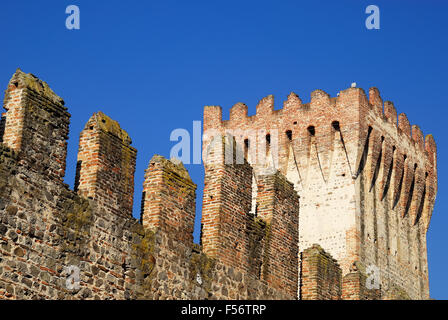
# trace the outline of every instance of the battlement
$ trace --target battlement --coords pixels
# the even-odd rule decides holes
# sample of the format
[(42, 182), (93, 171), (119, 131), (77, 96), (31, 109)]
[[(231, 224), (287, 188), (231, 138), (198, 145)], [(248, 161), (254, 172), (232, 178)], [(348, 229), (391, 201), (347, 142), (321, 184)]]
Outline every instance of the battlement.
[[(351, 122), (356, 123), (367, 119), (367, 124), (361, 128), (377, 125), (384, 135), (389, 134), (391, 139), (402, 134), (408, 145), (420, 150), (428, 161), (434, 162), (435, 154), (435, 144), (431, 135), (427, 135), (424, 140), (421, 129), (416, 125), (411, 126), (405, 114), (401, 113), (398, 117), (393, 102), (389, 101), (383, 101), (377, 88), (369, 88), (369, 99), (362, 88), (350, 88), (340, 92), (337, 97), (333, 98), (322, 90), (316, 90), (311, 93), (311, 102), (303, 103), (299, 96), (292, 91), (284, 102), (282, 109), (274, 110), (274, 97), (270, 95), (260, 100), (256, 108), (256, 115), (248, 116), (248, 106), (238, 101), (230, 110), (230, 120), (224, 120), (222, 116), (222, 108), (218, 106), (206, 106), (204, 112), (204, 130), (221, 128), (226, 129), (254, 129), (261, 123), (265, 124), (267, 129), (285, 129), (289, 129), (300, 136), (300, 130), (306, 129), (312, 126), (318, 131), (324, 131), (332, 127), (334, 122), (338, 122), (341, 127), (345, 124), (340, 120), (345, 120), (347, 125)], [(351, 113), (353, 117), (347, 118)]]
[(100, 111), (94, 114), (87, 123), (85, 127), (90, 129), (91, 126), (94, 126), (96, 129), (109, 134), (119, 139), (123, 144), (128, 146), (132, 144), (132, 141), (126, 131), (122, 129), (117, 121), (113, 120), (106, 115)]
[[(251, 130), (263, 129), (268, 133), (275, 130), (279, 131), (279, 144), (281, 149), (287, 149), (290, 142), (302, 145), (310, 142), (308, 136), (312, 135), (322, 154), (323, 178), (328, 178), (330, 163), (329, 153), (333, 148), (331, 138), (335, 131), (340, 131), (344, 138), (351, 174), (356, 177), (364, 168), (366, 162), (370, 162), (369, 175), (373, 175), (376, 168), (376, 161), (384, 143), (387, 154), (395, 153), (397, 158), (406, 157), (406, 161), (424, 173), (427, 186), (431, 191), (427, 201), (431, 202), (437, 186), (436, 178), (436, 146), (432, 135), (427, 135), (425, 139), (418, 125), (411, 126), (405, 114), (400, 114), (397, 118), (397, 112), (392, 102), (386, 101), (383, 109), (383, 101), (377, 88), (369, 89), (369, 99), (361, 88), (350, 88), (340, 92), (336, 98), (332, 98), (322, 90), (316, 90), (311, 93), (311, 102), (306, 104), (293, 92), (284, 103), (283, 109), (274, 110), (274, 99), (272, 95), (263, 98), (257, 106), (257, 113), (252, 116), (247, 116), (247, 106), (242, 103), (237, 103), (230, 109), (230, 120), (223, 120), (221, 106), (205, 107), (204, 116), (204, 130), (211, 129), (219, 129), (224, 132), (230, 130), (239, 130), (246, 133)], [(288, 157), (281, 150), (279, 167), (286, 175)], [(429, 213), (431, 206), (429, 202), (424, 213), (425, 226), (429, 226)], [(388, 173), (390, 163), (386, 161), (381, 169)], [(287, 131), (291, 134), (289, 142), (286, 136)], [(415, 221), (417, 218), (416, 212), (412, 212)], [(309, 128), (313, 128), (313, 134), (310, 133)], [(364, 159), (366, 151), (368, 159)], [(403, 203), (408, 202), (403, 198)]]
[(22, 90), (26, 89), (31, 91), (38, 95), (42, 98), (52, 102), (53, 106), (58, 107), (66, 111), (68, 109), (64, 105), (65, 103), (63, 99), (53, 92), (53, 91), (46, 82), (43, 81), (34, 75), (30, 73), (26, 74), (19, 69), (17, 69), (15, 73), (11, 79), (8, 85), (6, 92), (4, 104), (9, 101), (9, 94), (17, 90)]
[(47, 84), (31, 74), (25, 74), (18, 68), (10, 81), (5, 93), (4, 106), (6, 113), (3, 121), (3, 135), (1, 140), (3, 144), (16, 151), (20, 156), (23, 163), (29, 166), (30, 170), (42, 172), (53, 177), (60, 182), (64, 179), (65, 171), (69, 120), (70, 115), (64, 105), (64, 101), (51, 90)]
[(81, 195), (88, 198), (94, 199), (99, 205), (104, 206), (116, 214), (124, 214), (128, 216), (132, 216), (133, 199), (134, 189), (134, 179), (136, 156), (137, 150), (130, 145), (132, 142), (127, 133), (122, 129), (118, 123), (101, 112), (97, 112), (90, 118), (80, 136), (76, 178), (75, 181), (75, 190)]
[[(321, 90), (314, 91), (308, 105), (292, 92), (281, 110), (274, 110), (274, 97), (269, 96), (261, 100), (254, 116), (247, 116), (247, 106), (239, 102), (232, 108), (229, 120), (223, 121), (221, 107), (205, 107), (203, 128), (215, 131), (211, 137), (204, 133), (204, 167), (205, 171), (200, 246), (193, 243), (196, 185), (181, 162), (156, 155), (149, 162), (143, 187), (141, 223), (132, 217), (135, 165), (137, 153), (129, 136), (118, 123), (101, 112), (93, 114), (80, 134), (77, 166), (74, 191), (63, 183), (70, 116), (62, 100), (42, 80), (18, 70), (9, 83), (5, 99), (6, 112), (0, 131), (4, 130), (0, 153), (0, 299), (341, 299), (396, 297), (396, 292), (414, 299), (426, 299), (429, 294), (426, 253), (426, 235), (437, 188), (436, 145), (431, 135), (425, 137), (417, 126), (411, 126), (404, 113), (398, 116), (392, 103), (382, 101), (377, 89), (371, 88), (368, 100), (361, 89), (353, 88), (342, 91), (336, 99)], [(373, 265), (379, 266), (383, 275), (380, 292), (370, 292), (365, 287), (365, 272), (353, 270), (353, 266)], [(66, 287), (72, 268), (78, 268), (80, 275), (79, 288)]]
[[(278, 193), (269, 187), (264, 195), (270, 205), (264, 208), (266, 222), (250, 215), (252, 170), (247, 162), (240, 167), (221, 163), (214, 172), (206, 171), (206, 181), (217, 178), (216, 190), (207, 189), (222, 201), (219, 210), (215, 211), (216, 202), (211, 203), (204, 197), (204, 212), (213, 212), (217, 215), (203, 221), (203, 247), (193, 244), (196, 188), (183, 164), (175, 159), (168, 160), (158, 154), (152, 158), (146, 171), (143, 189), (141, 224), (132, 217), (132, 208), (136, 151), (129, 136), (118, 123), (101, 112), (93, 113), (80, 134), (77, 167), (74, 192), (62, 183), (63, 174), (56, 176), (38, 165), (51, 165), (59, 151), (56, 163), (65, 166), (65, 153), (60, 152), (61, 147), (66, 148), (69, 115), (63, 105), (63, 101), (41, 80), (18, 71), (14, 76), (5, 101), (6, 115), (4, 140), (0, 147), (0, 295), (0, 299), (288, 299), (297, 299), (298, 268), (297, 263), (297, 240), (298, 198), (284, 177), (266, 178), (266, 185), (281, 186)], [(80, 284), (74, 287), (67, 285), (71, 270), (79, 270)], [(231, 189), (238, 185), (237, 180), (247, 187), (241, 195)], [(35, 155), (35, 150), (42, 150), (39, 162), (30, 162)], [(218, 229), (211, 235), (205, 230)], [(56, 136), (65, 129), (63, 137)]]
[(152, 230), (160, 229), (169, 234), (176, 239), (191, 247), (193, 244), (193, 234), (195, 215), (196, 186), (192, 181), (187, 171), (181, 162), (174, 159), (170, 161), (159, 155), (155, 155), (151, 160), (145, 175), (142, 200), (142, 221), (145, 228)]
[(341, 283), (341, 270), (336, 260), (331, 255), (326, 252), (319, 245), (315, 244), (304, 250), (301, 255), (301, 276), (300, 298), (304, 300), (340, 300), (342, 292)]
[[(417, 166), (426, 176), (427, 190), (431, 189), (424, 215), (425, 227), (429, 226), (431, 204), (437, 188), (436, 173), (436, 146), (432, 135), (427, 135), (425, 139), (418, 125), (411, 126), (405, 114), (400, 114), (397, 118), (397, 112), (392, 102), (386, 101), (383, 109), (383, 101), (377, 88), (369, 89), (369, 99), (361, 88), (350, 88), (340, 92), (336, 98), (332, 98), (322, 90), (315, 90), (311, 95), (311, 102), (306, 104), (295, 94), (291, 93), (280, 110), (274, 110), (274, 99), (272, 95), (262, 99), (257, 106), (256, 115), (248, 116), (246, 104), (238, 103), (231, 108), (229, 120), (222, 120), (222, 110), (220, 106), (205, 107), (204, 114), (204, 130), (213, 129), (218, 129), (224, 132), (230, 130), (240, 130), (249, 141), (249, 131), (254, 130), (277, 131), (279, 135), (279, 168), (286, 175), (289, 160), (288, 149), (291, 144), (296, 144), (295, 148), (303, 150), (297, 152), (299, 157), (308, 157), (312, 135), (317, 146), (319, 146), (322, 159), (320, 159), (323, 178), (327, 180), (331, 166), (332, 136), (336, 130), (343, 136), (351, 175), (356, 177), (370, 159), (365, 159), (364, 153), (368, 152), (368, 157), (377, 158), (382, 145), (386, 147), (384, 151), (388, 155), (393, 153), (400, 158), (406, 156), (407, 162)], [(372, 176), (375, 169), (376, 159), (372, 159), (368, 175)], [(384, 172), (388, 172), (390, 163), (386, 161), (383, 165)], [(255, 141), (256, 147), (261, 148), (259, 141)], [(363, 150), (370, 144), (370, 150)], [(417, 220), (415, 209), (412, 213)], [(309, 132), (308, 128), (312, 128), (313, 134)], [(403, 199), (402, 206), (407, 200)]]
[[(294, 184), (295, 189), (300, 196), (299, 247), (301, 251), (317, 242), (337, 259), (345, 275), (354, 261), (361, 261), (382, 266), (389, 277), (386, 282), (407, 282), (407, 286), (418, 295), (428, 295), (427, 285), (426, 234), (429, 226), (437, 190), (437, 153), (434, 139), (431, 134), (425, 137), (417, 125), (411, 125), (404, 112), (398, 115), (393, 103), (382, 99), (377, 88), (369, 88), (369, 97), (361, 88), (349, 88), (340, 92), (336, 97), (332, 97), (322, 90), (312, 91), (310, 103), (303, 103), (298, 95), (291, 93), (284, 102), (282, 109), (274, 110), (274, 98), (271, 94), (259, 101), (255, 115), (248, 115), (248, 107), (240, 102), (231, 107), (229, 120), (223, 120), (221, 106), (206, 106), (204, 110), (204, 134), (217, 131), (223, 134), (233, 134), (240, 145), (245, 145), (248, 161), (254, 169), (255, 178), (262, 175), (268, 165), (273, 165)], [(415, 281), (394, 279), (399, 267), (408, 269)], [(414, 234), (408, 242), (406, 234)], [(204, 151), (209, 147), (205, 141)], [(256, 190), (256, 183), (251, 187)]]

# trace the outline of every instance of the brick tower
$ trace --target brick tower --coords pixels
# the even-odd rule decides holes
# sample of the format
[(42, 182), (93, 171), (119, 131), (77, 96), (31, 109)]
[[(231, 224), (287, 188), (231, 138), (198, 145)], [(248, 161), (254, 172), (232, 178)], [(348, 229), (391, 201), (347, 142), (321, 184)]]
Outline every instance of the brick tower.
[[(424, 138), (419, 126), (411, 126), (405, 114), (398, 115), (392, 102), (383, 102), (376, 87), (369, 89), (369, 99), (361, 88), (350, 88), (340, 92), (337, 98), (332, 98), (322, 90), (316, 90), (311, 95), (311, 102), (306, 104), (294, 93), (289, 94), (282, 110), (274, 110), (273, 95), (262, 99), (257, 106), (256, 115), (248, 116), (246, 105), (239, 103), (230, 108), (230, 120), (223, 120), (221, 106), (206, 106), (204, 113), (204, 136), (228, 133), (234, 136), (254, 170), (254, 181), (258, 180), (269, 169), (277, 169), (292, 183), (300, 198), (299, 231), (299, 250), (302, 251), (317, 243), (336, 259), (341, 267), (343, 276), (359, 271), (366, 275), (366, 268), (373, 266), (378, 268), (381, 286), (381, 297), (387, 299), (399, 295), (414, 299), (429, 299), (429, 292), (426, 236), (434, 204), (437, 188), (436, 147), (432, 134)], [(257, 184), (252, 182), (253, 212), (259, 210), (254, 200), (257, 194)], [(208, 149), (208, 140), (204, 144), (204, 155)]]

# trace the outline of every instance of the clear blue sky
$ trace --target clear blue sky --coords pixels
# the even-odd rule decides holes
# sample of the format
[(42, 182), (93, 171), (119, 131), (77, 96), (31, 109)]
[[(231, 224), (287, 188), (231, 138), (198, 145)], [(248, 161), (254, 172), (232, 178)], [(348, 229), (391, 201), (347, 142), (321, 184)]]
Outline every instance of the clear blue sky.
[[(227, 118), (230, 106), (239, 101), (248, 103), (250, 115), (254, 113), (258, 100), (269, 94), (275, 94), (277, 109), (293, 90), (307, 102), (312, 91), (319, 88), (334, 96), (355, 81), (366, 90), (372, 86), (378, 87), (384, 100), (393, 100), (399, 112), (405, 112), (412, 123), (418, 124), (426, 134), (433, 133), (438, 146), (439, 192), (428, 236), (429, 263), (431, 295), (437, 299), (448, 299), (447, 254), (448, 201), (446, 194), (448, 175), (446, 163), (448, 155), (447, 122), (448, 62), (447, 27), (448, 1), (353, 0), (349, 1), (233, 1), (154, 1), (126, 0), (39, 1), (23, 0), (19, 1), (2, 1), (0, 12), (0, 87), (4, 88), (17, 67), (37, 75), (48, 83), (64, 99), (72, 115), (66, 182), (73, 186), (79, 133), (93, 112), (100, 110), (117, 120), (133, 139), (138, 154), (135, 184), (136, 190), (134, 215), (138, 218), (144, 170), (153, 154), (157, 153), (168, 157), (174, 142), (169, 141), (171, 130), (178, 128), (192, 129), (192, 120), (202, 120), (203, 105), (221, 105)], [(381, 30), (366, 30), (364, 9), (370, 4), (378, 5), (381, 11)], [(65, 29), (65, 8), (73, 3), (81, 9), (81, 30)], [(201, 165), (188, 165), (188, 169), (198, 188), (198, 215), (201, 207), (203, 170)]]

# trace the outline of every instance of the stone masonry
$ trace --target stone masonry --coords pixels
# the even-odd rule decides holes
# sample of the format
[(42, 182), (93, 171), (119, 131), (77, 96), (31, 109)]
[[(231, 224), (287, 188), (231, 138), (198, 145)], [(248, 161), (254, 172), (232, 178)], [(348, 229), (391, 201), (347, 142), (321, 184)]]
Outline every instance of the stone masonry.
[[(371, 89), (368, 100), (362, 89), (352, 88), (341, 92), (338, 98), (331, 98), (321, 90), (313, 92), (310, 104), (305, 104), (294, 94), (290, 95), (282, 110), (273, 110), (273, 96), (262, 99), (255, 115), (248, 117), (246, 105), (240, 103), (231, 108), (230, 119), (223, 121), (221, 107), (205, 107), (204, 129), (217, 131), (212, 141), (204, 140), (204, 150), (206, 154), (201, 236), (201, 244), (192, 243), (195, 217), (196, 185), (181, 162), (156, 155), (150, 160), (143, 187), (141, 221), (132, 218), (135, 164), (137, 153), (128, 134), (113, 120), (100, 111), (92, 115), (80, 136), (74, 191), (64, 182), (70, 114), (63, 100), (43, 81), (18, 69), (11, 79), (6, 90), (0, 128), (0, 299), (305, 299), (429, 299), (426, 238), (437, 189), (436, 146), (431, 135), (425, 138), (417, 126), (410, 126), (404, 114), (398, 116), (391, 102), (383, 103), (377, 89)], [(367, 287), (369, 265), (376, 265), (382, 273), (380, 290)], [(263, 145), (266, 161), (260, 165), (251, 155), (253, 148)], [(261, 140), (244, 133), (250, 129), (265, 130)], [(229, 135), (228, 129), (243, 130)], [(272, 166), (278, 153), (278, 167)], [(242, 151), (246, 157), (238, 159)]]

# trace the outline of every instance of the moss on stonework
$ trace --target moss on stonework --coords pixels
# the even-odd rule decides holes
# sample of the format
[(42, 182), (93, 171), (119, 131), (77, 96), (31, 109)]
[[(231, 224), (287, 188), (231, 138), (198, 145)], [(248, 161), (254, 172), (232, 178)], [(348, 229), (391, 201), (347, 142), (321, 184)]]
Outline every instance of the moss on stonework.
[(62, 195), (64, 200), (59, 204), (62, 208), (59, 214), (61, 225), (65, 230), (61, 237), (63, 240), (61, 244), (62, 248), (62, 251), (69, 252), (78, 255), (87, 254), (88, 250), (87, 245), (90, 239), (91, 227), (93, 223), (93, 218), (92, 209), (88, 201), (77, 196), (71, 197)]
[(156, 262), (155, 255), (155, 246), (156, 234), (150, 230), (146, 230), (139, 224), (135, 224), (132, 228), (132, 234), (133, 240), (131, 256), (133, 266), (140, 272), (140, 276), (139, 290), (137, 290), (137, 299), (147, 299), (151, 298), (152, 281), (155, 275), (154, 270)]
[(64, 201), (63, 208), (65, 209), (62, 213), (62, 223), (64, 227), (69, 228), (75, 231), (78, 236), (88, 236), (90, 233), (90, 228), (92, 225), (92, 210), (88, 201), (80, 198), (78, 198), (79, 201), (69, 200)]
[(388, 289), (384, 295), (386, 300), (411, 300), (411, 299), (407, 292), (403, 289), (395, 285), (393, 285), (389, 290)]
[(96, 127), (103, 131), (112, 135), (120, 139), (122, 143), (126, 145), (135, 150), (133, 147), (130, 147), (132, 141), (127, 132), (121, 128), (117, 121), (113, 120), (102, 112), (100, 110), (91, 117), (85, 127), (92, 125), (92, 123), (96, 124)]
[(12, 149), (6, 146), (2, 143), (0, 143), (0, 161), (3, 162), (7, 159), (12, 159), (17, 160), (17, 156), (16, 152)]
[[(128, 146), (122, 146), (121, 149), (121, 161), (122, 175), (127, 178), (122, 180), (126, 183), (129, 183), (129, 181), (134, 181), (130, 178), (133, 178), (134, 172), (135, 167), (134, 166), (133, 160), (135, 157), (135, 150), (132, 149)], [(129, 185), (125, 185), (125, 189), (128, 189)]]
[[(211, 290), (212, 278), (214, 269), (216, 264), (216, 260), (212, 258), (207, 256), (204, 252), (197, 252), (192, 254), (190, 261), (189, 268), (190, 282), (196, 285), (200, 285), (208, 294)], [(202, 283), (198, 283), (198, 276), (199, 274)]]
[(175, 159), (169, 160), (164, 157), (160, 155), (154, 155), (150, 161), (150, 164), (153, 165), (159, 163), (163, 171), (163, 180), (166, 182), (172, 179), (178, 180), (185, 184), (186, 184), (186, 188), (190, 187), (196, 189), (197, 186), (193, 182), (188, 172), (183, 164), (180, 160)]
[(133, 243), (133, 252), (134, 256), (138, 261), (137, 267), (144, 273), (149, 275), (153, 269), (155, 261), (154, 254), (155, 234), (151, 231), (146, 230), (143, 238), (141, 238), (141, 241), (137, 243)]
[[(46, 82), (43, 81), (34, 75), (29, 73), (27, 74), (23, 72), (19, 69), (17, 69), (10, 82), (10, 83), (18, 83), (22, 87), (28, 88), (33, 91), (55, 103), (60, 105), (64, 105), (63, 99), (53, 92), (53, 91)], [(6, 101), (6, 96), (5, 99)]]

